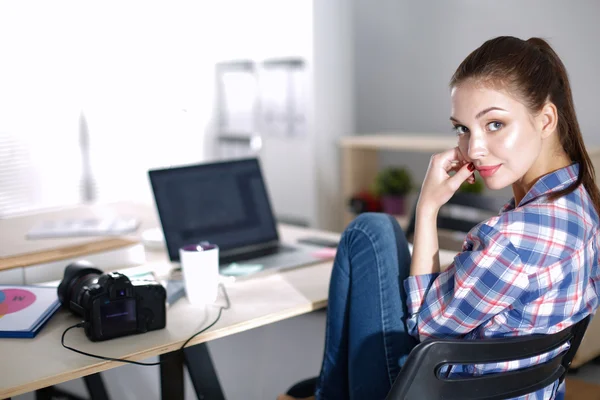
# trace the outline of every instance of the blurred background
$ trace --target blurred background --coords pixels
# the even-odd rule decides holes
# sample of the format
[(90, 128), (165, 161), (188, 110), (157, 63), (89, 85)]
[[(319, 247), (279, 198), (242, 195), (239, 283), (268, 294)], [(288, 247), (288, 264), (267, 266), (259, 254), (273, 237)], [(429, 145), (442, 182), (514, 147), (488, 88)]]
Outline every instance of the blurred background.
[[(578, 113), (587, 144), (598, 145), (595, 116), (596, 98), (599, 89), (600, 51), (596, 42), (600, 29), (596, 21), (600, 8), (596, 1), (538, 1), (520, 2), (349, 0), (253, 0), (147, 2), (2, 1), (0, 7), (0, 218), (36, 210), (90, 201), (138, 200), (152, 201), (146, 174), (147, 169), (257, 153), (261, 159), (276, 214), (283, 221), (329, 229), (340, 229), (340, 215), (328, 211), (339, 206), (339, 139), (345, 136), (376, 133), (450, 134), (448, 80), (461, 60), (484, 41), (496, 35), (539, 36), (548, 39), (563, 59), (570, 74)], [(417, 184), (426, 169), (428, 156), (396, 153), (382, 158), (382, 164), (400, 161), (410, 167)]]
[[(569, 2), (556, 0), (508, 1), (305, 0), (135, 1), (30, 1), (4, 0), (0, 2), (0, 219), (75, 204), (126, 200), (153, 202), (147, 175), (149, 169), (234, 157), (259, 156), (275, 212), (280, 221), (330, 230), (342, 230), (342, 216), (336, 211), (344, 201), (340, 191), (340, 138), (384, 132), (385, 134), (451, 135), (448, 80), (460, 62), (485, 40), (498, 35), (511, 35), (526, 39), (534, 35), (547, 39), (562, 58), (570, 75), (577, 112), (587, 146), (600, 145), (597, 124), (598, 94), (600, 90), (599, 2), (591, 0)], [(230, 398), (270, 398), (301, 378), (317, 374), (323, 345), (322, 317), (307, 316), (300, 322), (287, 321), (210, 344), (219, 368), (239, 371), (220, 378)], [(250, 341), (263, 342), (284, 325), (296, 346), (307, 344), (301, 361), (287, 344), (256, 346), (245, 365), (252, 369), (241, 380), (236, 355)], [(419, 187), (430, 157), (420, 153), (384, 151), (380, 166), (405, 165)], [(109, 371), (118, 386), (120, 369)], [(136, 378), (144, 385), (150, 379), (142, 374)], [(510, 191), (497, 194), (509, 198)]]
[[(256, 154), (260, 157), (277, 216), (284, 221), (339, 231), (340, 215), (329, 211), (340, 204), (339, 139), (345, 136), (375, 133), (450, 134), (448, 80), (461, 60), (485, 40), (496, 35), (540, 36), (550, 41), (564, 61), (571, 76), (576, 105), (586, 142), (590, 145), (600, 144), (595, 127), (596, 96), (600, 89), (600, 52), (596, 42), (600, 29), (596, 21), (600, 8), (596, 1), (565, 2), (561, 1), (474, 1), (260, 0), (146, 2), (1, 1), (0, 5), (0, 218), (36, 210), (92, 201), (152, 200), (146, 174), (147, 169)], [(410, 167), (417, 184), (427, 168), (428, 156), (396, 153), (382, 158), (383, 165), (400, 161)]]

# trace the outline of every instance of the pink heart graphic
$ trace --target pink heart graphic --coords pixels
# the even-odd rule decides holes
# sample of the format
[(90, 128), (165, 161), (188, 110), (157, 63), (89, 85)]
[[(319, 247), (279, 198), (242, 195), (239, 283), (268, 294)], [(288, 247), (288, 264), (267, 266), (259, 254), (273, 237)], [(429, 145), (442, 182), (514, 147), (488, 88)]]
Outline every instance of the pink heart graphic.
[(27, 290), (21, 289), (7, 289), (0, 291), (0, 317), (4, 315), (14, 313), (22, 310), (28, 307), (35, 302), (36, 297), (35, 294)]

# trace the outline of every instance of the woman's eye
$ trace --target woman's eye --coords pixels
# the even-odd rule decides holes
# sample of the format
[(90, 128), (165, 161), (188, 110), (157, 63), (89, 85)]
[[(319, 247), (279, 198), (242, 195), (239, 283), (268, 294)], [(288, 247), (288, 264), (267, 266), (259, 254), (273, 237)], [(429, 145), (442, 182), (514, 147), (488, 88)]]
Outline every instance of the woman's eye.
[(490, 131), (495, 131), (499, 130), (503, 127), (503, 123), (496, 121), (489, 123), (487, 126)]
[(457, 135), (463, 135), (468, 132), (468, 130), (465, 126), (459, 125), (455, 125), (453, 128)]

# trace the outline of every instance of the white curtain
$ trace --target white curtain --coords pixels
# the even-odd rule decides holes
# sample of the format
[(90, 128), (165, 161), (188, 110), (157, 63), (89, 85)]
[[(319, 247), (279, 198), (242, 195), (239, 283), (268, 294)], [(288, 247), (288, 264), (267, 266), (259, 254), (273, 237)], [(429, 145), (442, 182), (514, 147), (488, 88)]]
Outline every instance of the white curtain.
[[(38, 210), (80, 203), (84, 200), (81, 140), (89, 145), (93, 195), (96, 201), (129, 200), (152, 201), (146, 170), (166, 166), (198, 162), (204, 159), (203, 139), (211, 111), (213, 59), (210, 55), (206, 32), (208, 16), (193, 3), (103, 2), (58, 1), (54, 2), (0, 1), (0, 218)], [(83, 113), (86, 128), (79, 122)]]
[[(0, 4), (0, 218), (43, 209), (79, 203), (86, 198), (82, 185), (83, 165), (81, 154), (81, 114), (85, 116), (93, 181), (88, 187), (97, 201), (126, 200), (152, 201), (147, 175), (147, 169), (198, 162), (206, 158), (205, 139), (212, 123), (214, 84), (214, 66), (217, 61), (233, 59), (257, 59), (293, 55), (310, 41), (302, 29), (304, 21), (296, 15), (310, 10), (304, 0), (260, 0), (249, 2), (242, 0), (202, 1), (86, 1), (2, 0)], [(300, 26), (289, 26), (293, 20)]]
[(80, 166), (77, 135), (77, 66), (72, 62), (76, 42), (71, 33), (71, 27), (62, 24), (47, 13), (47, 7), (31, 8), (17, 2), (8, 1), (0, 3), (0, 217), (38, 209), (79, 203), (78, 187)]

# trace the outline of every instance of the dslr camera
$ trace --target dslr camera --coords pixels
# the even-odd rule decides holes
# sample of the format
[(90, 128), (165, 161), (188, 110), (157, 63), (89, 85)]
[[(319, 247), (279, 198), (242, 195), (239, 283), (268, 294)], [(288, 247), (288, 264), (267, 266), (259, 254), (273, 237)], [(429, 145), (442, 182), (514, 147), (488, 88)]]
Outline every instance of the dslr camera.
[(65, 268), (64, 276), (58, 287), (58, 296), (62, 305), (70, 310), (75, 314), (84, 318), (84, 328), (86, 336), (92, 341), (100, 341), (164, 328), (166, 324), (166, 291), (160, 283), (147, 280), (131, 280), (126, 276), (117, 272), (104, 273), (85, 260), (81, 260), (70, 264)]

